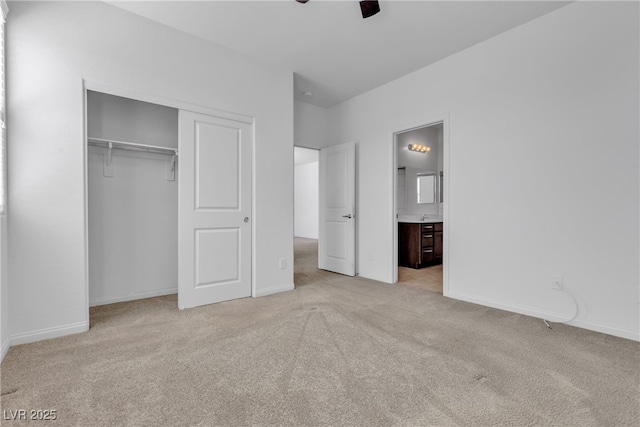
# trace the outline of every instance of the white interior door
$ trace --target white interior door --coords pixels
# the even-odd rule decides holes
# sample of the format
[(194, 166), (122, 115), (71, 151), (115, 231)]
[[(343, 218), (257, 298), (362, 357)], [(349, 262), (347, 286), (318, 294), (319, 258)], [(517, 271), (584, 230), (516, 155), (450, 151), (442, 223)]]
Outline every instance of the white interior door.
[(251, 245), (252, 239), (251, 200), (252, 152), (253, 138), (251, 124), (180, 110), (179, 115), (179, 221), (178, 306), (182, 309), (243, 297), (251, 296)]
[(355, 143), (352, 142), (330, 147), (321, 150), (319, 164), (319, 219), (318, 264), (319, 268), (351, 276), (355, 276)]

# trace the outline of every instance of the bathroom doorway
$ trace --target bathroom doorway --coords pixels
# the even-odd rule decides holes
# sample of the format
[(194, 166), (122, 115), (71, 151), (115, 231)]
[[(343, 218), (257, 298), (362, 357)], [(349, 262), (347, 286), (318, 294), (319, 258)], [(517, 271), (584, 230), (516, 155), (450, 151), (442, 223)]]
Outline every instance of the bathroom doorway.
[(394, 271), (397, 284), (444, 294), (445, 241), (445, 205), (447, 201), (445, 193), (447, 175), (445, 169), (445, 121), (441, 120), (436, 122), (401, 131), (395, 133), (393, 138), (394, 178)]

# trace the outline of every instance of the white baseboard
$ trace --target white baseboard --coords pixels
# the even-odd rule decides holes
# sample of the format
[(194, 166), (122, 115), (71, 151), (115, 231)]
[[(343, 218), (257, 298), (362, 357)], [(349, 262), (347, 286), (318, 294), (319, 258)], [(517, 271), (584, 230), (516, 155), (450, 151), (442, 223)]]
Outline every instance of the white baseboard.
[(318, 240), (318, 236), (312, 236), (298, 235), (294, 235), (294, 238), (301, 238), (313, 240)]
[[(528, 307), (509, 304), (496, 300), (476, 297), (454, 292), (450, 292), (446, 296), (450, 298), (464, 301), (516, 313), (547, 320), (550, 322), (563, 323), (566, 315), (559, 313), (554, 313)], [(640, 341), (640, 334), (637, 332), (591, 323), (577, 319), (566, 323), (569, 325), (606, 334), (636, 341)]]
[(112, 297), (107, 297), (91, 299), (89, 301), (89, 305), (90, 307), (122, 302), (155, 297), (167, 295), (174, 294), (178, 293), (178, 288), (177, 287), (173, 288), (169, 288), (151, 291), (130, 294)]
[(628, 330), (610, 327), (605, 325), (594, 324), (589, 322), (585, 322), (580, 320), (576, 320), (576, 321), (569, 323), (573, 326), (579, 327), (590, 330), (610, 335), (635, 341), (640, 341), (640, 333)]
[(12, 346), (40, 341), (88, 331), (89, 329), (89, 322), (87, 321), (39, 330), (12, 335), (10, 339), (10, 345)]
[(379, 282), (389, 284), (393, 284), (392, 280), (388, 278), (384, 278), (376, 276), (366, 275), (367, 274), (356, 273), (356, 276), (362, 278)]
[(2, 361), (8, 352), (10, 347), (10, 339), (7, 337), (2, 344), (0, 351), (0, 362)]
[(253, 297), (260, 297), (269, 295), (282, 292), (289, 291), (294, 289), (294, 285), (292, 282), (291, 284), (283, 286), (277, 286), (271, 287), (257, 291), (254, 293)]

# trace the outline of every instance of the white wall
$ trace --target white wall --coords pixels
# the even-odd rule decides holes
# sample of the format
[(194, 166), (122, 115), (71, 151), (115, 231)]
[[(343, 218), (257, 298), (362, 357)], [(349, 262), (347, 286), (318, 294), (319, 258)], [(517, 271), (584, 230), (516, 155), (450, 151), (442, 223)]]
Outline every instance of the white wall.
[[(261, 295), (293, 288), (293, 182), (293, 80), (291, 71), (277, 69), (100, 2), (15, 2), (10, 5), (11, 17), (8, 22), (7, 51), (9, 174), (10, 293), (11, 299), (10, 322), (12, 345), (86, 330), (88, 323), (85, 247), (84, 130), (83, 79), (126, 90), (255, 117), (254, 236), (254, 295)], [(280, 270), (278, 259), (288, 258), (287, 269)]]
[(9, 313), (9, 294), (8, 271), (8, 255), (7, 232), (7, 216), (3, 214), (0, 218), (0, 363), (9, 350), (10, 342)]
[(178, 109), (135, 100), (88, 90), (87, 99), (87, 132), (89, 137), (126, 141), (174, 148), (178, 147)]
[(390, 283), (393, 276), (392, 133), (444, 117), (449, 119), (448, 147), (445, 158), (449, 189), (445, 219), (445, 248), (448, 285), (444, 295), (552, 320), (566, 320), (574, 314), (574, 304), (566, 294), (550, 289), (551, 275), (564, 275), (565, 286), (577, 299), (579, 310), (573, 325), (639, 340), (639, 101), (639, 28), (637, 3), (577, 2), (330, 109), (330, 142), (358, 141), (359, 149), (359, 248), (359, 274)]
[[(0, 216), (0, 363), (9, 350), (10, 342), (9, 317), (8, 272), (8, 255), (7, 216), (4, 214)], [(1, 9), (3, 13), (2, 18), (6, 18), (8, 8), (6, 2), (3, 0), (0, 1)]]
[[(166, 170), (171, 159), (170, 155), (113, 150), (112, 159), (113, 177), (105, 177), (102, 170), (107, 149), (100, 147), (90, 147), (88, 153), (88, 222), (89, 244), (89, 300), (90, 306), (161, 295), (177, 293), (178, 271), (178, 181), (166, 180)], [(171, 147), (178, 146), (178, 110), (162, 106), (89, 91), (87, 101), (87, 134), (92, 137)]]
[(320, 149), (329, 146), (328, 135), (328, 109), (307, 103), (299, 101), (294, 101), (294, 140), (296, 146), (301, 147)]
[(295, 187), (294, 202), (294, 236), (314, 239), (318, 239), (319, 223), (319, 162), (313, 162), (295, 166), (294, 189)]
[(403, 216), (407, 214), (407, 205), (406, 174), (406, 168), (397, 168), (396, 183), (396, 213), (398, 217)]

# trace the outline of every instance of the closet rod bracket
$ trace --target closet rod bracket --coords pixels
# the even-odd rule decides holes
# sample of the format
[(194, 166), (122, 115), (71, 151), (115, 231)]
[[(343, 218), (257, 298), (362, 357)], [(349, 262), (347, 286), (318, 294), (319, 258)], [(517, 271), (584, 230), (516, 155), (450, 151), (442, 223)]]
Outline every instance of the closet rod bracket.
[(168, 164), (166, 170), (166, 179), (169, 181), (175, 181), (175, 176), (177, 157), (177, 153), (176, 153), (172, 155), (171, 159)]
[(113, 177), (112, 155), (113, 145), (110, 141), (108, 147), (107, 153), (105, 153), (104, 158), (103, 173), (104, 177)]

